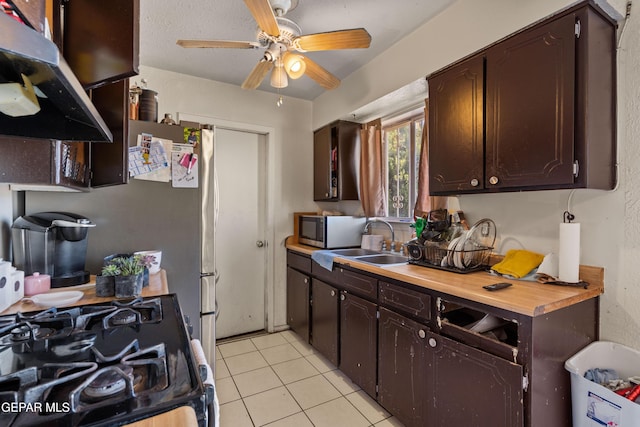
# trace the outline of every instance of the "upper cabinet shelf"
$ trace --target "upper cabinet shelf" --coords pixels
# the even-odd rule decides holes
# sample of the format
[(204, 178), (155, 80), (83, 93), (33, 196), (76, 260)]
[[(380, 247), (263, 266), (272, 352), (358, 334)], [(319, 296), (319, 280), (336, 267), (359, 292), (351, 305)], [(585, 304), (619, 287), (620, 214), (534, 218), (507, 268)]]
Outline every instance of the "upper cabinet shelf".
[(444, 195), (486, 192), (579, 188), (613, 189), (615, 185), (615, 102), (615, 23), (589, 0), (511, 36), (451, 66), (428, 77), (430, 105), (429, 124), (429, 169), (431, 194)]

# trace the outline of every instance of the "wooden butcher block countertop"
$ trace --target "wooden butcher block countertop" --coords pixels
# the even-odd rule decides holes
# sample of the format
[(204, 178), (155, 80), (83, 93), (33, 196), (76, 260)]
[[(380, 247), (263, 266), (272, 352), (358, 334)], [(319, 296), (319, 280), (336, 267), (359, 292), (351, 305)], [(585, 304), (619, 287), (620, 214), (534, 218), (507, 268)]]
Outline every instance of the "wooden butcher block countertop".
[[(604, 269), (600, 267), (580, 266), (580, 279), (589, 283), (587, 289), (579, 287), (551, 285), (528, 281), (506, 279), (483, 271), (461, 274), (410, 264), (381, 267), (347, 258), (335, 257), (334, 262), (374, 274), (428, 289), (529, 316), (539, 316), (601, 295), (604, 291)], [(310, 255), (317, 249), (297, 242), (291, 236), (285, 245), (288, 249), (305, 254)], [(493, 292), (487, 291), (482, 287), (497, 282), (508, 282), (514, 284), (511, 287)]]
[[(75, 291), (82, 291), (85, 295), (75, 303), (67, 305), (67, 307), (92, 304), (108, 302), (117, 298), (113, 297), (97, 297), (95, 290), (95, 276), (91, 276), (91, 280), (86, 284), (76, 286), (59, 288), (53, 288), (48, 292)], [(149, 285), (143, 288), (141, 296), (146, 297), (168, 294), (168, 284), (165, 270), (160, 270), (160, 272), (149, 275)], [(0, 315), (11, 314), (22, 312), (41, 310), (46, 308), (33, 303), (21, 300), (0, 313)]]
[(194, 409), (189, 406), (182, 406), (171, 411), (130, 424), (127, 424), (126, 427), (198, 427), (198, 421)]

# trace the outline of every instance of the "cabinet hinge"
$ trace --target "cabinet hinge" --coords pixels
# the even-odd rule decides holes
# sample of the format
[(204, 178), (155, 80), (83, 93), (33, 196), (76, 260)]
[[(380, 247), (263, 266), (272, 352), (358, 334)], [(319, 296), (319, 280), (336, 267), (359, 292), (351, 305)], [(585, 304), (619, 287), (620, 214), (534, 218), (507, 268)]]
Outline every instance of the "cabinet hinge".
[(378, 394), (379, 390), (379, 386), (377, 384), (375, 387), (376, 394)]
[(576, 38), (579, 38), (581, 33), (581, 21), (578, 19), (577, 18), (575, 25), (575, 30), (574, 30)]
[(577, 178), (579, 174), (579, 164), (578, 160), (575, 160), (573, 164), (573, 174), (575, 178)]
[(312, 306), (313, 305), (313, 301), (312, 297), (309, 301), (309, 305)]
[(376, 311), (376, 318), (379, 319), (380, 317), (380, 312), (378, 311)]
[(528, 376), (529, 375), (524, 375), (522, 378), (522, 389), (525, 391), (527, 391), (529, 383)]

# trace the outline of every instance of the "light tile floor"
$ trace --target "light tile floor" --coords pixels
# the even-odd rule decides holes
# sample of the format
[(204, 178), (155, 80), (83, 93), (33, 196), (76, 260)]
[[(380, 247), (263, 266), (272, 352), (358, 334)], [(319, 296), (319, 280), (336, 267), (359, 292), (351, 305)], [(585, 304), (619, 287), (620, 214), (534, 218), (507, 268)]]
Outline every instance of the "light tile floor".
[(215, 366), (216, 388), (220, 405), (220, 427), (258, 427), (262, 426), (277, 427), (403, 427), (401, 423), (382, 408), (370, 397), (327, 360), (292, 331), (222, 341), (217, 347)]

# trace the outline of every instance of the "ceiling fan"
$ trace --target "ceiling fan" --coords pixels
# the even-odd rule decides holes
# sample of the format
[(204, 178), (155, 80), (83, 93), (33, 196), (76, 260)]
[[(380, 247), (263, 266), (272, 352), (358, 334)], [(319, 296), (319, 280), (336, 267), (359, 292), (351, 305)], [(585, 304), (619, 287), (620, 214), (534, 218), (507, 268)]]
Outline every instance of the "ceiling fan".
[(273, 87), (282, 88), (288, 86), (288, 77), (295, 80), (305, 74), (326, 89), (333, 89), (339, 86), (341, 80), (315, 62), (298, 52), (318, 51), (342, 49), (369, 48), (372, 36), (363, 28), (351, 29), (304, 35), (297, 24), (283, 16), (290, 10), (297, 6), (298, 0), (243, 0), (258, 25), (257, 41), (191, 40), (177, 40), (177, 44), (185, 48), (216, 48), (265, 49), (264, 55), (244, 81), (241, 87), (245, 89), (254, 89), (258, 87), (269, 72), (272, 71), (270, 82)]

